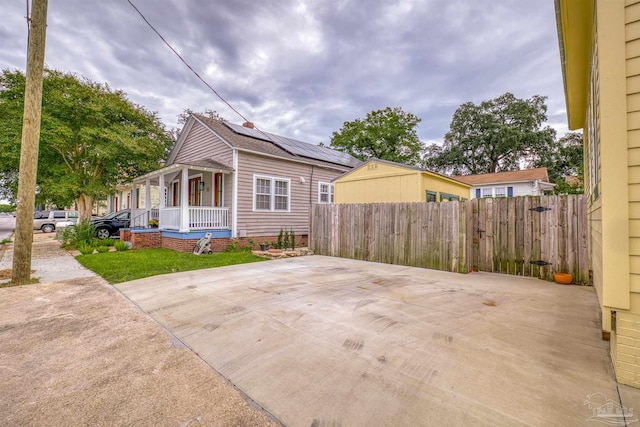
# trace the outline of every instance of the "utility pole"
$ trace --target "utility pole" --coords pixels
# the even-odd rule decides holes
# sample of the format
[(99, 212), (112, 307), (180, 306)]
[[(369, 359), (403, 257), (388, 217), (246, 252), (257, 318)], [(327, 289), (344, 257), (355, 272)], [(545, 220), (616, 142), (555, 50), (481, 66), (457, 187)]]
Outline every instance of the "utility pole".
[(41, 117), (43, 80), (48, 0), (33, 0), (28, 44), (23, 123), (22, 131), (17, 210), (12, 276), (12, 280), (16, 285), (30, 282), (33, 232), (33, 222), (39, 141)]

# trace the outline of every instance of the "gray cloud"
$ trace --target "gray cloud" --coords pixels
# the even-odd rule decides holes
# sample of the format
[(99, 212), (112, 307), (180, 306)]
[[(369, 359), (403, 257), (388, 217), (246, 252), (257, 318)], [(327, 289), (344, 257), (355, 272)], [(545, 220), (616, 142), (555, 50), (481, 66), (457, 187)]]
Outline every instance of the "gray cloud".
[[(221, 2), (198, 0), (134, 0), (135, 4), (192, 66), (235, 107), (263, 129), (315, 143), (328, 141), (344, 122), (388, 106), (400, 106), (423, 119), (418, 133), (425, 142), (442, 140), (455, 110), (464, 101), (480, 102), (510, 91), (520, 98), (538, 94), (548, 96), (549, 122), (562, 133), (567, 129), (553, 7), (553, 2), (524, 2), (520, 0), (424, 0), (372, 1), (332, 0), (240, 0)], [(125, 91), (133, 101), (157, 112), (168, 126), (176, 125), (176, 115), (186, 108), (195, 110), (214, 109), (233, 122), (242, 121), (186, 69), (125, 1), (103, 2), (63, 0), (50, 3), (46, 61), (49, 67), (70, 71)], [(24, 69), (26, 51), (25, 3), (14, 1), (3, 5), (3, 19), (0, 23), (0, 64), (4, 67)]]

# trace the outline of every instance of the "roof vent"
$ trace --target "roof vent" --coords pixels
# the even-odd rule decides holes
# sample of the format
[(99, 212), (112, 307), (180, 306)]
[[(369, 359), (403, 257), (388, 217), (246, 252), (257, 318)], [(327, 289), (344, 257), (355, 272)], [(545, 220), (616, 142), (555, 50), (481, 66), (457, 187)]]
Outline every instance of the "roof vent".
[(242, 126), (244, 127), (253, 129), (254, 128), (254, 124), (251, 122), (248, 121), (244, 122)]

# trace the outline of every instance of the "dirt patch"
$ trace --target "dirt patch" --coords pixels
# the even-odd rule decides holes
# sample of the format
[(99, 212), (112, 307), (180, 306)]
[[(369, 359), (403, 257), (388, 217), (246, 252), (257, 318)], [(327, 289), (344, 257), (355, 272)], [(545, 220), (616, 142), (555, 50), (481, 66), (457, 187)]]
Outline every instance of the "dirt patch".
[(131, 425), (148, 426), (213, 425), (235, 426), (246, 425), (277, 425), (264, 413), (251, 406), (236, 389), (188, 349), (172, 344), (169, 336), (154, 322), (100, 278), (84, 278), (70, 281), (0, 289), (0, 424), (52, 426), (69, 425)]
[[(12, 269), (1, 269), (0, 272), (0, 280), (8, 280), (12, 278)], [(32, 274), (36, 271), (32, 270), (31, 269), (31, 274)]]

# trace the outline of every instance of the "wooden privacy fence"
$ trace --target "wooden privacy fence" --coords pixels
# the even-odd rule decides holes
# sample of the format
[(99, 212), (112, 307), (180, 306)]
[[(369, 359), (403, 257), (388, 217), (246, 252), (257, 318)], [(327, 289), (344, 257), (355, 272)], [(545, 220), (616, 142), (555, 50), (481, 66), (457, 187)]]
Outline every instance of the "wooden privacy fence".
[(575, 283), (589, 283), (586, 200), (583, 195), (556, 196), (475, 199), (463, 202), (429, 203), (333, 204), (317, 204), (311, 209), (310, 248), (318, 254), (464, 273), (472, 270), (528, 276), (552, 281), (554, 272), (567, 272), (573, 274)]

